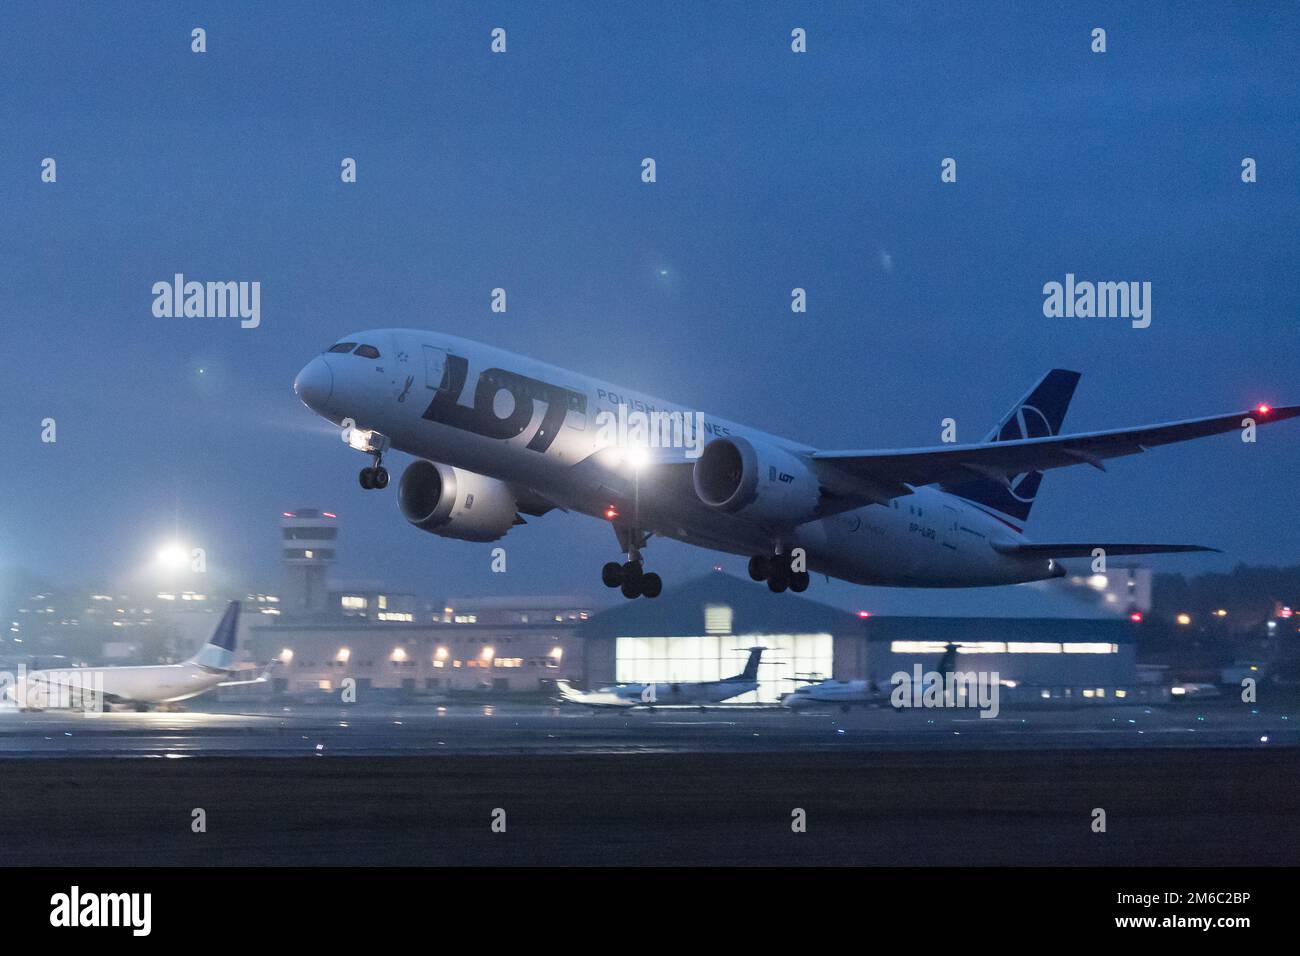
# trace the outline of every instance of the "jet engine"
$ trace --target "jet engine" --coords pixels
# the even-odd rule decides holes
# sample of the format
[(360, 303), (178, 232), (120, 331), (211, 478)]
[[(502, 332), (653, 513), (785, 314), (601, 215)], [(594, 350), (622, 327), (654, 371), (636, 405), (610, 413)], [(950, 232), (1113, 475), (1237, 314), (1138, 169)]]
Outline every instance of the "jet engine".
[(398, 502), (402, 515), (417, 528), (448, 538), (481, 542), (492, 541), (504, 536), (517, 521), (517, 502), (506, 484), (496, 479), (446, 465), (417, 459), (403, 471), (398, 490)]
[(715, 509), (751, 519), (763, 525), (794, 526), (812, 518), (820, 500), (820, 483), (807, 464), (794, 454), (773, 446), (756, 444), (742, 437), (716, 438), (706, 445), (693, 470), (693, 481), (696, 494), (703, 503)]

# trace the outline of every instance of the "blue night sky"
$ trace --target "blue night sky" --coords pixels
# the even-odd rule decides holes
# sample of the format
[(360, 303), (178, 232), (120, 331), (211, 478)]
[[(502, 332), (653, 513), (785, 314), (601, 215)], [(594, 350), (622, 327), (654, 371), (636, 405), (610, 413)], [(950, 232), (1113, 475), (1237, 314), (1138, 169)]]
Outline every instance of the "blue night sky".
[[(310, 357), (347, 330), (390, 325), (448, 330), (832, 449), (936, 444), (941, 418), (955, 417), (961, 440), (975, 440), (1048, 367), (1084, 372), (1066, 429), (1111, 428), (1300, 400), (1300, 272), (1296, 260), (1300, 182), (1299, 13), (1293, 4), (985, 4), (450, 3), (41, 4), (0, 8), (0, 418), (8, 435), (0, 478), (0, 567), (23, 567), (66, 583), (129, 575), (172, 533), (207, 550), (213, 580), (275, 588), (279, 512), (304, 505), (340, 513), (340, 581), (378, 581), (425, 595), (602, 592), (597, 570), (617, 552), (612, 531), (593, 519), (551, 513), (508, 536), (509, 573), (489, 573), (489, 547), (448, 541), (408, 528), (387, 494), (357, 488), (358, 456), (292, 396), (292, 377)], [(1086, 467), (1048, 474), (1028, 531), (1041, 540), (1180, 540), (1223, 547), (1225, 555), (1157, 559), (1156, 567), (1187, 572), (1300, 561), (1295, 525), (1300, 424), (1263, 429), (1255, 446), (1229, 435), (1114, 462), (1106, 476)], [(243, 331), (236, 320), (154, 318), (151, 286), (179, 271), (194, 279), (261, 281), (262, 327)], [(1042, 286), (1070, 272), (1082, 279), (1151, 281), (1153, 324), (1140, 332), (1121, 319), (1044, 318)], [(740, 573), (744, 561), (655, 541), (647, 562), (672, 584), (720, 562)], [(809, 596), (853, 606), (854, 588), (816, 581)], [(791, 314), (790, 289), (808, 289), (808, 314)], [(489, 31), (508, 30), (508, 54), (490, 54)], [(357, 184), (339, 182), (342, 157), (358, 160)], [(489, 311), (494, 286), (508, 289), (509, 312)], [(208, 53), (189, 52), (194, 26), (208, 30)], [(808, 30), (808, 54), (790, 52), (794, 26)], [(1108, 53), (1090, 52), (1092, 27), (1107, 29)], [(940, 161), (957, 158), (958, 182), (940, 183)], [(40, 443), (40, 421), (57, 419), (58, 443)], [(657, 159), (658, 183), (639, 181), (644, 156)], [(1240, 182), (1244, 156), (1258, 160), (1258, 183)], [(58, 183), (39, 181), (45, 156), (57, 159)]]

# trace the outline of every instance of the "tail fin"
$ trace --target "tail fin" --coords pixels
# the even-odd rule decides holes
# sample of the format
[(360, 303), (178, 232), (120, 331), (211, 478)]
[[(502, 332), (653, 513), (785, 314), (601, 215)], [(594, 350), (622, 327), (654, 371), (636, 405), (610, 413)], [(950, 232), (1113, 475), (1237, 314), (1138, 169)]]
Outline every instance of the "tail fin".
[[(1063, 369), (1053, 369), (1046, 374), (1001, 420), (983, 439), (984, 443), (1059, 435), (1070, 402), (1080, 378), (1080, 373)], [(1017, 521), (1021, 526), (1027, 520), (1041, 483), (1043, 473), (1035, 471), (1015, 476), (1006, 482), (990, 478), (942, 486), (943, 490), (988, 508)]]
[(240, 606), (240, 601), (231, 601), (213, 634), (191, 661), (199, 666), (222, 670), (227, 670), (233, 665)]
[(754, 646), (749, 649), (749, 655), (745, 667), (740, 675), (732, 679), (747, 681), (756, 681), (762, 652), (768, 648), (761, 646)]

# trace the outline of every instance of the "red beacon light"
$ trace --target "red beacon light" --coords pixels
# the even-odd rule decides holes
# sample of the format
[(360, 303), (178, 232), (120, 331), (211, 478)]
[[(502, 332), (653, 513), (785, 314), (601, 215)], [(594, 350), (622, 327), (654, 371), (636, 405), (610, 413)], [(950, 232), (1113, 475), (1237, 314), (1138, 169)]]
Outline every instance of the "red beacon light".
[(859, 610), (856, 615), (861, 619), (866, 619), (871, 617), (871, 612), (863, 610)]
[(1263, 415), (1269, 414), (1272, 410), (1271, 406), (1266, 403), (1260, 403), (1255, 409), (1258, 414)]
[(1141, 623), (1143, 619), (1143, 614), (1139, 611), (1133, 611), (1129, 616), (1129, 620), (1134, 623)]
[(609, 520), (615, 520), (619, 515), (617, 510), (612, 504), (605, 509), (604, 516)]

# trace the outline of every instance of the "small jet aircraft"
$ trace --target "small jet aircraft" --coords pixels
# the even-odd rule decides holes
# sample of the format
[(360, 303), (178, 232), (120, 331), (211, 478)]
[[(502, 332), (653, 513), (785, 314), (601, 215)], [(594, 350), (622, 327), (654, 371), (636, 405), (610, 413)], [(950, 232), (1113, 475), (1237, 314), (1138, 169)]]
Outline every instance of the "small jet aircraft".
[(441, 333), (389, 328), (350, 333), (307, 364), (294, 380), (295, 393), (313, 412), (345, 429), (348, 445), (373, 459), (358, 475), (363, 489), (383, 489), (390, 481), (382, 457), (391, 447), (416, 457), (401, 476), (397, 497), (402, 516), (421, 531), (459, 540), (488, 542), (551, 510), (580, 512), (610, 522), (626, 561), (605, 563), (601, 581), (629, 598), (659, 596), (662, 578), (643, 569), (642, 552), (652, 534), (749, 557), (749, 574), (775, 592), (806, 590), (813, 572), (863, 585), (946, 588), (1014, 584), (1063, 576), (1063, 558), (1210, 551), (1201, 545), (1103, 541), (1087, 536), (1070, 542), (1034, 542), (1023, 531), (1047, 470), (1084, 465), (1105, 471), (1107, 461), (1164, 445), (1272, 424), (1300, 415), (1300, 406), (1258, 405), (1254, 408), (1176, 422), (1070, 434), (1061, 428), (1081, 374), (1053, 368), (1001, 417), (980, 442), (910, 448), (823, 450), (480, 343)]
[(684, 682), (631, 683), (615, 685), (588, 692), (575, 689), (566, 680), (557, 680), (556, 684), (564, 701), (596, 708), (610, 707), (621, 708), (668, 706), (703, 706), (719, 704), (748, 692), (756, 690), (758, 686), (757, 674), (761, 656), (766, 648), (757, 646), (749, 649), (749, 656), (741, 674), (715, 681)]
[(6, 687), (4, 696), (16, 703), (21, 710), (69, 708), (88, 709), (113, 705), (132, 705), (138, 710), (146, 710), (149, 706), (186, 700), (216, 687), (259, 682), (266, 679), (264, 671), (259, 678), (239, 679), (255, 668), (235, 669), (234, 658), (240, 603), (233, 600), (226, 609), (212, 636), (193, 657), (182, 663), (162, 665), (91, 667), (30, 671)]

